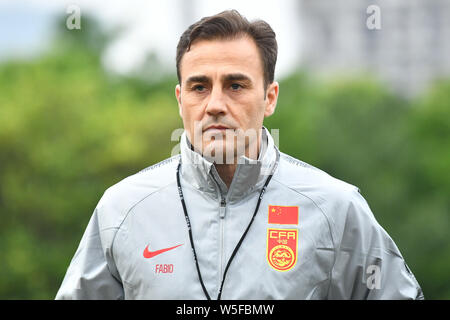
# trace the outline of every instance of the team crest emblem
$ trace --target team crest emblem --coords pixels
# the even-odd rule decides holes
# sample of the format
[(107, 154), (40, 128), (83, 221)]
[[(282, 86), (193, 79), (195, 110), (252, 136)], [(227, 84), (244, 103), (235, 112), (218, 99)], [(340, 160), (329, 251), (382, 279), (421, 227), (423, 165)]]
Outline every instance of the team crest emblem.
[(278, 271), (287, 271), (293, 268), (297, 261), (297, 253), (298, 233), (298, 229), (281, 229), (267, 228), (267, 259), (270, 266), (274, 269)]

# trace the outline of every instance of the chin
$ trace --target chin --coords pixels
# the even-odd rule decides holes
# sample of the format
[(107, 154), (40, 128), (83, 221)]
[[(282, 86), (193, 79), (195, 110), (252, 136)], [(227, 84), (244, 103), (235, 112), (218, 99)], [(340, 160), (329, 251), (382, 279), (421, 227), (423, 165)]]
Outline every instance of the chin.
[(235, 160), (236, 148), (233, 141), (227, 146), (226, 141), (221, 139), (216, 141), (210, 140), (203, 142), (203, 147), (202, 151), (204, 157), (210, 161), (219, 164), (234, 164)]

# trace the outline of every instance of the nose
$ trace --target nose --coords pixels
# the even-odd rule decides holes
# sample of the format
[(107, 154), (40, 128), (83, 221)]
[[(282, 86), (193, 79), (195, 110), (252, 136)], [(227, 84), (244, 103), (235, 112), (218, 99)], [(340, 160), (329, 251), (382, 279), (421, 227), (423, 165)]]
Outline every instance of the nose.
[(220, 88), (213, 88), (213, 89), (210, 96), (206, 106), (206, 113), (211, 116), (214, 116), (225, 115), (227, 110), (223, 92)]

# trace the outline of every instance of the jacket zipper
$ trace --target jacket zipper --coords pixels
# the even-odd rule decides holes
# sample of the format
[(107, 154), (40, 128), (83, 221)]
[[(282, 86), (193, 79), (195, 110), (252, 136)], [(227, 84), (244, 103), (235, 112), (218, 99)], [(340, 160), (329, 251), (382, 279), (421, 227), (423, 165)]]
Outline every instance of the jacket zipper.
[(220, 223), (219, 221), (220, 227), (220, 262), (220, 270), (219, 285), (219, 289), (217, 290), (220, 290), (220, 284), (222, 280), (224, 271), (224, 239), (224, 220), (226, 213), (226, 199), (222, 193), (220, 189), (220, 187), (214, 175), (212, 173), (212, 177), (219, 189), (220, 199), (219, 215)]
[(223, 267), (224, 247), (224, 221), (226, 210), (226, 201), (224, 197), (222, 197), (221, 200), (219, 212), (220, 220), (220, 276), (219, 280), (220, 282), (223, 276)]

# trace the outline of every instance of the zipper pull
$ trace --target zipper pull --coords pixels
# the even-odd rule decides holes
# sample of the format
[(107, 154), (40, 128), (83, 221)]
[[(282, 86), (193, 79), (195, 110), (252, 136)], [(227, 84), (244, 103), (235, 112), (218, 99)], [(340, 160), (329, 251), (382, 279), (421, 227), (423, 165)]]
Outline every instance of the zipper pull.
[(226, 207), (226, 203), (225, 198), (222, 198), (221, 200), (219, 214), (220, 214), (220, 218), (222, 218), (222, 220), (225, 216)]

